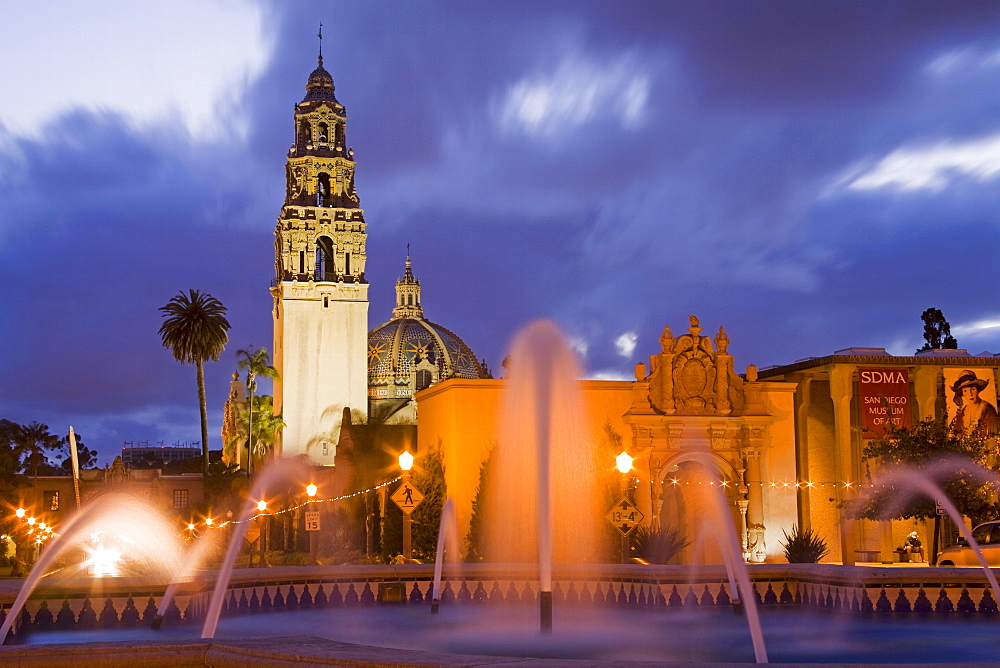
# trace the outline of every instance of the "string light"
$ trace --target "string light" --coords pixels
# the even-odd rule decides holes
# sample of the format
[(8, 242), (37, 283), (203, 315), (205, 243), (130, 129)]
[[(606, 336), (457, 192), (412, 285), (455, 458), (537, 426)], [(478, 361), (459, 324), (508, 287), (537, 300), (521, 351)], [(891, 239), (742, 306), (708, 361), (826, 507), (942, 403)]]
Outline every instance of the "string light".
[[(402, 477), (398, 476), (390, 480), (370, 488), (341, 496), (322, 499), (311, 498), (297, 505), (286, 508), (282, 510), (261, 512), (244, 520), (229, 520), (220, 524), (209, 525), (209, 528), (216, 529), (221, 529), (231, 525), (235, 525), (255, 520), (262, 515), (278, 515), (294, 511), (313, 503), (334, 502), (342, 501), (353, 498), (374, 491), (381, 489), (400, 481)], [(257, 503), (257, 508), (260, 509), (263, 503), (266, 510), (266, 502), (262, 500)]]

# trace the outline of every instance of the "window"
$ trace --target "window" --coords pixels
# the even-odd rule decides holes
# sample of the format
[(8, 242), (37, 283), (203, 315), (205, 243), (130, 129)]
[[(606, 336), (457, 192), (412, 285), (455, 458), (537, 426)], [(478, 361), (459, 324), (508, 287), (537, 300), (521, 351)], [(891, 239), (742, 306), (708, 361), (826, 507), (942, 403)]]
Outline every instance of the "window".
[(59, 490), (44, 491), (44, 500), (45, 508), (49, 511), (59, 511)]
[(432, 376), (431, 372), (425, 369), (421, 369), (416, 372), (416, 390), (421, 390), (430, 386), (432, 382)]
[(188, 506), (188, 489), (175, 489), (173, 492), (173, 510), (185, 510)]

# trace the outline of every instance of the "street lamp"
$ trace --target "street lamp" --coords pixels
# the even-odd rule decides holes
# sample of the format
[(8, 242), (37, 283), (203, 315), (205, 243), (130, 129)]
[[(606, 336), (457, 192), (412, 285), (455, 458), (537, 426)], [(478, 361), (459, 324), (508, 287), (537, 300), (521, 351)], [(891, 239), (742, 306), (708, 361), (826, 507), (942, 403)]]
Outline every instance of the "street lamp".
[(205, 524), (208, 526), (212, 526), (213, 524), (213, 518), (209, 517), (205, 518)]
[(257, 509), (259, 513), (257, 519), (260, 534), (259, 538), (260, 542), (260, 551), (258, 567), (263, 566), (266, 562), (265, 558), (266, 554), (266, 527), (261, 516), (267, 509), (267, 502), (262, 499), (257, 502)]
[(23, 508), (18, 507), (15, 511), (15, 516), (23, 519), (25, 516), (26, 512), (27, 511)]
[[(620, 480), (620, 485), (623, 499), (628, 499), (628, 491), (630, 472), (632, 468), (633, 458), (624, 451), (616, 457), (616, 466), (621, 475)], [(628, 563), (629, 553), (629, 540), (628, 535), (623, 533), (621, 539), (621, 561), (623, 564)]]
[[(317, 549), (316, 542), (316, 531), (307, 531), (309, 539), (310, 564), (316, 564)], [(305, 489), (310, 502), (315, 497), (318, 491), (318, 487), (313, 483), (309, 483)]]
[[(403, 511), (403, 556), (408, 561), (411, 557), (411, 519), (409, 513)], [(409, 485), (410, 471), (413, 465), (414, 457), (410, 452), (404, 451), (398, 458), (400, 468), (402, 472), (402, 477), (403, 485)]]

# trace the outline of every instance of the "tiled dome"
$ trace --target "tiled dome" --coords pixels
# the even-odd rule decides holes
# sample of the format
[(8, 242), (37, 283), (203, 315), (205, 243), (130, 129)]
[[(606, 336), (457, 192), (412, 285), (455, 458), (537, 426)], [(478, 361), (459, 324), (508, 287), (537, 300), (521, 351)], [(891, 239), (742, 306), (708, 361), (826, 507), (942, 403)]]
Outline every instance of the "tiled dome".
[(368, 370), (369, 386), (387, 385), (408, 383), (417, 366), (423, 359), (436, 366), (442, 379), (454, 377), (474, 379), (490, 377), (488, 371), (483, 368), (470, 348), (456, 335), (448, 329), (427, 320), (407, 318), (396, 318), (372, 330), (368, 336)]

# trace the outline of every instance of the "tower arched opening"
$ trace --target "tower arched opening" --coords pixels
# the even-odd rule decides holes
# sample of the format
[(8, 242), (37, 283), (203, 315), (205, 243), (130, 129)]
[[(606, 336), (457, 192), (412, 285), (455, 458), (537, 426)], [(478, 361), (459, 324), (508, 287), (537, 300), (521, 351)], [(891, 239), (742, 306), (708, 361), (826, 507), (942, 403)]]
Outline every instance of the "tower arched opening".
[(330, 185), (330, 174), (323, 172), (319, 174), (317, 181), (316, 206), (323, 207), (329, 207), (333, 206), (332, 201), (332, 195)]
[(327, 281), (332, 282), (337, 280), (336, 268), (334, 261), (334, 248), (332, 240), (328, 237), (324, 236), (320, 236), (317, 240), (315, 271), (314, 279), (318, 281)]

